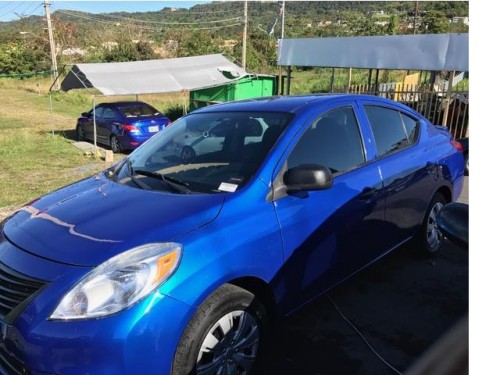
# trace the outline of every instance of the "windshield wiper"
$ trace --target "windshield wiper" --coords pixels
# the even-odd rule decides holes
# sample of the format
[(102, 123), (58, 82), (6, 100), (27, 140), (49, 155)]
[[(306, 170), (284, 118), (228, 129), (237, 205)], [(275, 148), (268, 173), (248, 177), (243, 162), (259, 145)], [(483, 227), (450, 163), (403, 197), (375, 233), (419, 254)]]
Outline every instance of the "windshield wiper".
[(150, 190), (152, 188), (151, 187), (133, 176), (137, 173), (135, 172), (134, 171), (130, 159), (127, 159), (127, 163), (126, 161), (127, 167), (127, 173), (129, 177), (136, 185), (142, 189), (146, 190)]
[(144, 170), (135, 170), (134, 173), (137, 174), (159, 179), (166, 183), (169, 187), (177, 192), (185, 194), (191, 193), (191, 190), (187, 188), (189, 185), (188, 183), (178, 179), (168, 176), (162, 174), (157, 172)]

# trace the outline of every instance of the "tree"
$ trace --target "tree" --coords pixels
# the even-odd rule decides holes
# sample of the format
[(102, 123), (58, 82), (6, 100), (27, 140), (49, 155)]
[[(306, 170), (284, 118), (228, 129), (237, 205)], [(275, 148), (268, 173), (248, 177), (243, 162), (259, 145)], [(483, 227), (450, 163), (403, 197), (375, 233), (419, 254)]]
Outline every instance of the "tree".
[(434, 34), (442, 33), (446, 33), (450, 31), (451, 25), (449, 21), (444, 12), (440, 11), (432, 10), (427, 12), (423, 25), (425, 28), (424, 32)]
[(397, 34), (398, 30), (398, 18), (396, 15), (392, 15), (390, 18), (387, 30), (387, 34), (392, 35), (393, 35)]
[(135, 43), (128, 41), (123, 41), (118, 43), (118, 46), (109, 50), (104, 53), (103, 58), (106, 62), (120, 62), (135, 61), (148, 60), (156, 58), (154, 52), (149, 44), (145, 42), (141, 42)]

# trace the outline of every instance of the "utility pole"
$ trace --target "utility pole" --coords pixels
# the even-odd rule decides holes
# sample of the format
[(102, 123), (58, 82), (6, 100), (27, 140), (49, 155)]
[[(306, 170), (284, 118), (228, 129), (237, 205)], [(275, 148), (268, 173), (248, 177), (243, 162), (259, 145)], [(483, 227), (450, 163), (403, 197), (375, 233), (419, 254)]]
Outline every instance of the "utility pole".
[(418, 13), (418, 1), (415, 1), (414, 19), (413, 22), (413, 33), (415, 36), (416, 32), (416, 21)]
[(248, 17), (248, 2), (245, 0), (244, 3), (244, 27), (243, 36), (242, 57), (242, 65), (243, 69), (246, 69), (246, 57), (247, 41), (247, 37)]
[(56, 90), (60, 90), (60, 85), (58, 79), (58, 71), (56, 53), (55, 45), (54, 41), (52, 25), (51, 21), (50, 4), (48, 0), (44, 0), (43, 5), (44, 5), (47, 24), (47, 28), (49, 37), (49, 41), (51, 57), (52, 69), (52, 73), (54, 81), (54, 86)]
[(284, 32), (285, 28), (285, 0), (283, 0), (282, 4), (281, 13), (282, 17), (281, 32), (281, 38), (283, 41), (285, 34)]
[[(280, 9), (280, 14), (282, 18), (281, 21), (281, 44), (285, 36), (284, 35), (285, 15), (285, 0), (282, 0), (282, 5)], [(279, 83), (278, 82), (279, 89), (279, 93), (281, 96), (284, 92), (283, 81), (282, 67), (280, 64), (279, 69), (279, 79), (278, 77)]]

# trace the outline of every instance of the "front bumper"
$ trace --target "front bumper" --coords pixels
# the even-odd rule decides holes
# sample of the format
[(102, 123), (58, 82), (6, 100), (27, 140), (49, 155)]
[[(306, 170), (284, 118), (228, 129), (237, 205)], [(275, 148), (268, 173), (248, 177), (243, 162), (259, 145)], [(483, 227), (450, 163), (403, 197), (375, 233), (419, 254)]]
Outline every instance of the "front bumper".
[(33, 255), (19, 249), (6, 241), (1, 241), (0, 246), (0, 261), (7, 267), (34, 278), (47, 280), (47, 284), (30, 304), (9, 324), (0, 318), (0, 374), (121, 374), (169, 374), (177, 344), (193, 312), (191, 307), (168, 296), (155, 292), (130, 308), (108, 317), (78, 321), (53, 321), (48, 318), (64, 293), (88, 272), (87, 268), (59, 264)]

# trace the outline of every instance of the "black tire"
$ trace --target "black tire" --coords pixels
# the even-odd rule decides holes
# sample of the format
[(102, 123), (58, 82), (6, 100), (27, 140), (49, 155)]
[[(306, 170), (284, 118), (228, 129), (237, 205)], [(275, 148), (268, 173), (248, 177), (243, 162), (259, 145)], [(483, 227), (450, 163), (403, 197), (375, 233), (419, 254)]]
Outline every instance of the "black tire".
[(86, 139), (86, 137), (84, 129), (81, 125), (77, 125), (76, 130), (76, 135), (77, 141), (85, 141)]
[(469, 156), (467, 152), (465, 155), (464, 153), (464, 163), (465, 167), (464, 168), (464, 172), (465, 176), (469, 176)]
[(193, 148), (189, 146), (184, 146), (181, 151), (180, 158), (182, 163), (188, 163), (194, 159), (195, 156), (196, 158), (196, 154)]
[[(178, 345), (175, 355), (172, 368), (172, 374), (179, 375), (194, 375), (205, 368), (217, 369), (223, 366), (231, 369), (229, 373), (233, 375), (258, 373), (259, 359), (263, 352), (268, 324), (267, 315), (264, 307), (253, 294), (246, 290), (230, 284), (225, 284), (211, 294), (201, 305), (188, 325)], [(214, 343), (214, 337), (216, 341), (215, 346), (208, 346), (207, 342)], [(226, 322), (226, 333), (220, 322)], [(248, 367), (249, 360), (255, 358), (250, 367)]]
[(114, 135), (113, 134), (110, 138), (110, 147), (114, 154), (115, 153), (119, 153), (122, 151), (118, 138)]
[(442, 208), (447, 202), (444, 196), (438, 192), (434, 196), (429, 205), (426, 212), (419, 235), (418, 245), (424, 249), (427, 254), (433, 255), (437, 253), (442, 246), (444, 239), (442, 234), (439, 230), (436, 223), (436, 216)]

